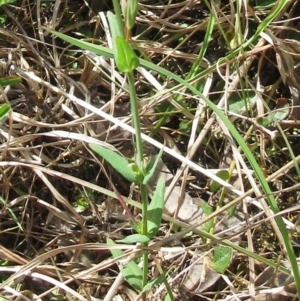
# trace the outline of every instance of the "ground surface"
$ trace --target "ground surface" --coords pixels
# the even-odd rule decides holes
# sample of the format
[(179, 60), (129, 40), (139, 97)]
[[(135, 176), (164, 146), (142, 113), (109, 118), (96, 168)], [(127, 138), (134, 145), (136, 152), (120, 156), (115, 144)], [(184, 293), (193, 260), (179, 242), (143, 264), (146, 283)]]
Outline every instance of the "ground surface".
[[(299, 98), (297, 69), (299, 44), (298, 22), (299, 6), (297, 1), (284, 7), (264, 32), (271, 37), (268, 42), (259, 36), (249, 45), (245, 45), (272, 10), (258, 1), (250, 1), (249, 6), (238, 9), (235, 2), (222, 1), (211, 8), (203, 1), (141, 1), (131, 41), (137, 55), (189, 81), (205, 96), (201, 98), (182, 85), (177, 86), (176, 81), (154, 70), (135, 71), (135, 85), (140, 105), (140, 116), (144, 132), (173, 150), (175, 155), (164, 153), (149, 191), (153, 190), (158, 177), (165, 176), (168, 195), (158, 235), (150, 243), (148, 282), (158, 278), (160, 266), (164, 272), (169, 271), (168, 278), (174, 300), (233, 300), (234, 295), (243, 300), (270, 300), (295, 300), (296, 290), (290, 274), (289, 257), (286, 253), (282, 236), (270, 211), (267, 197), (249, 159), (228, 130), (205, 101), (206, 97), (223, 111), (247, 144), (269, 185), (293, 247), (295, 258), (299, 257), (298, 196), (300, 149), (298, 113)], [(9, 116), (2, 121), (0, 132), (1, 161), (0, 168), (1, 189), (0, 218), (0, 300), (138, 300), (140, 292), (120, 275), (121, 265), (111, 255), (112, 246), (107, 246), (107, 237), (118, 241), (134, 232), (115, 192), (120, 192), (136, 219), (141, 217), (139, 188), (125, 180), (88, 147), (92, 137), (118, 150), (127, 158), (133, 158), (135, 151), (130, 133), (99, 116), (96, 110), (88, 110), (74, 100), (74, 96), (130, 125), (131, 119), (126, 77), (118, 71), (111, 59), (101, 56), (98, 61), (93, 55), (50, 34), (45, 28), (53, 29), (77, 39), (107, 47), (110, 37), (105, 13), (113, 11), (111, 1), (37, 1), (23, 0), (1, 7), (2, 25), (0, 32), (0, 79), (19, 78), (19, 83), (1, 88), (1, 104), (9, 104), (12, 110)], [(217, 248), (221, 242), (233, 251), (221, 274), (215, 268)], [(167, 300), (165, 285), (159, 282), (148, 291), (146, 300)], [(199, 225), (203, 219), (215, 211), (217, 216), (211, 218), (212, 223), (196, 227), (184, 237), (175, 237), (190, 224)], [(123, 247), (120, 243), (116, 248), (125, 251), (124, 263), (133, 260), (138, 251), (134, 244)], [(212, 174), (216, 174), (231, 185), (226, 189), (221, 185), (213, 187)], [(145, 146), (145, 157), (157, 155), (159, 150), (148, 142)], [(179, 155), (196, 164), (204, 170), (186, 169)], [(211, 35), (207, 36), (210, 14), (215, 14)], [(200, 229), (219, 236), (206, 237)], [(269, 261), (273, 262), (278, 269), (268, 267)], [(283, 39), (297, 39), (290, 42)]]

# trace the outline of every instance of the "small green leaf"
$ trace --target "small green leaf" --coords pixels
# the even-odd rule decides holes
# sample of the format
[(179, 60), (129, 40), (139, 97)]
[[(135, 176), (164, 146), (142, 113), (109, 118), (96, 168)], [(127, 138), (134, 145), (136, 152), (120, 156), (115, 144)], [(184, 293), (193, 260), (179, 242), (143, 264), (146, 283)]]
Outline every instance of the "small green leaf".
[(191, 128), (191, 121), (187, 120), (182, 120), (181, 122), (180, 120), (179, 127), (180, 131), (181, 131), (188, 134), (189, 132), (190, 134)]
[(132, 72), (135, 68), (139, 66), (139, 60), (127, 41), (126, 41), (124, 37), (124, 33), (122, 32), (122, 28), (120, 28), (118, 20), (116, 16), (112, 12), (108, 12), (107, 16), (108, 18), (112, 39), (114, 58), (116, 62), (118, 69), (122, 72)]
[(125, 22), (125, 24), (126, 28), (130, 30), (131, 29), (134, 27), (137, 13), (138, 9), (138, 1), (136, 0), (121, 0), (121, 7)]
[(115, 53), (115, 59), (118, 69), (122, 72), (131, 72), (136, 68), (139, 66), (139, 60), (127, 41), (122, 37), (120, 36), (115, 37), (116, 49), (114, 49)]
[(17, 84), (21, 82), (21, 78), (17, 76), (8, 76), (10, 77), (0, 78), (0, 85), (3, 86), (13, 85)]
[(17, 1), (15, 0), (0, 0), (0, 6), (1, 6), (9, 4), (14, 3)]
[[(217, 174), (218, 177), (225, 181), (229, 178), (229, 174), (228, 171), (222, 170), (220, 170)], [(219, 189), (220, 185), (220, 184), (215, 181), (212, 181), (212, 182), (209, 188), (211, 192), (215, 192)]]
[(132, 169), (129, 163), (129, 161), (120, 155), (113, 151), (100, 146), (95, 144), (89, 144), (90, 148), (99, 155), (103, 157), (105, 161), (106, 161), (116, 170), (126, 179), (130, 182), (136, 182), (137, 180), (136, 175)]
[[(212, 208), (203, 200), (200, 200), (199, 203), (199, 205), (205, 215), (205, 216), (209, 216), (212, 212)], [(213, 225), (213, 219), (211, 219), (202, 226), (202, 230), (208, 233), (210, 232), (211, 228)]]
[(58, 301), (63, 301), (65, 298), (63, 294), (61, 293), (59, 289), (55, 290), (54, 291), (53, 289), (52, 294), (54, 298), (52, 298)]
[(165, 301), (172, 301), (175, 299), (173, 298), (168, 294), (167, 294), (164, 300)]
[(288, 99), (284, 98), (279, 98), (278, 100), (277, 98), (276, 108), (277, 109), (273, 112), (271, 114), (275, 120), (280, 121), (284, 120), (285, 119), (289, 116), (291, 109), (291, 104), (290, 104)]
[(257, 121), (258, 123), (264, 127), (267, 127), (274, 123), (279, 122), (285, 119), (287, 119), (290, 114), (291, 109), (291, 105), (288, 100), (289, 99), (282, 98), (280, 98), (277, 100), (276, 107), (273, 111), (269, 113), (269, 116), (260, 118)]
[(75, 201), (73, 205), (76, 211), (80, 213), (81, 212), (85, 211), (90, 205), (89, 201), (86, 199), (81, 195), (77, 196), (79, 197), (75, 197)]
[(235, 215), (236, 211), (236, 206), (231, 206), (233, 207), (230, 207), (227, 211), (229, 217), (233, 217)]
[(213, 262), (211, 265), (213, 269), (217, 271), (219, 273), (223, 274), (230, 263), (232, 258), (232, 249), (228, 247), (222, 246), (216, 246), (214, 249), (214, 253)]
[(0, 125), (5, 121), (8, 116), (9, 112), (11, 111), (10, 107), (6, 104), (3, 104), (0, 108)]
[(143, 181), (143, 183), (145, 186), (152, 177), (162, 156), (163, 152), (163, 148), (162, 148), (156, 158), (155, 162), (153, 164), (151, 159), (150, 163), (147, 165), (146, 170), (146, 175)]
[[(143, 290), (143, 280), (142, 282), (143, 276), (143, 272), (141, 268), (133, 261), (130, 261), (127, 265), (127, 266), (121, 269), (121, 272), (123, 276), (130, 285), (135, 289), (139, 291)], [(124, 254), (123, 253), (122, 250), (112, 249), (110, 249), (110, 253), (111, 252), (113, 257), (115, 258), (120, 256)], [(114, 244), (116, 243), (112, 240), (108, 238), (107, 241), (108, 244)]]
[(135, 223), (131, 221), (130, 220), (130, 224), (135, 231), (140, 234), (142, 233), (143, 225), (142, 221), (136, 221)]
[(148, 236), (140, 234), (132, 234), (121, 240), (117, 240), (117, 242), (123, 243), (125, 244), (129, 244), (140, 243), (142, 244), (147, 243), (151, 240), (150, 239)]
[(7, 104), (3, 104), (0, 108), (0, 122), (4, 120), (6, 118), (7, 118), (8, 115), (11, 109), (10, 108)]
[(229, 111), (237, 114), (241, 114), (244, 112), (249, 112), (255, 103), (256, 103), (255, 92), (251, 91), (252, 92), (248, 92), (247, 95), (242, 96), (240, 93), (235, 92), (231, 94), (229, 99), (228, 102), (228, 107)]
[(150, 238), (154, 237), (157, 233), (159, 229), (161, 222), (164, 204), (165, 184), (165, 180), (162, 178), (160, 178), (157, 183), (155, 191), (150, 204), (149, 205), (147, 211), (147, 225), (148, 235)]
[(123, 21), (121, 20), (114, 14), (110, 11), (108, 11), (107, 14), (107, 16), (109, 24), (112, 40), (113, 46), (113, 51), (115, 48), (115, 39), (117, 36), (121, 36), (125, 37), (124, 31), (123, 28)]
[(262, 117), (257, 119), (257, 123), (263, 126), (264, 127), (268, 127), (273, 121), (272, 117), (270, 116), (266, 117)]
[(0, 15), (0, 24), (5, 24), (7, 21), (7, 17), (8, 19), (7, 15)]

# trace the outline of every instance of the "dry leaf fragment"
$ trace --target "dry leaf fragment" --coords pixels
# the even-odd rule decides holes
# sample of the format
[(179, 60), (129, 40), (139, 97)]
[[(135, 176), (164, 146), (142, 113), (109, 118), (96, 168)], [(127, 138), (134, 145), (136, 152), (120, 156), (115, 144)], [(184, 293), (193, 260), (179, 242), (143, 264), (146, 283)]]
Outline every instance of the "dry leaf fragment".
[(299, 93), (300, 85), (300, 42), (296, 40), (284, 39), (280, 39), (272, 35), (270, 35), (273, 42), (276, 53), (277, 60), (278, 64), (278, 68), (284, 83), (289, 86), (292, 97), (293, 107), (292, 105), (291, 117), (297, 120), (300, 120), (300, 97)]

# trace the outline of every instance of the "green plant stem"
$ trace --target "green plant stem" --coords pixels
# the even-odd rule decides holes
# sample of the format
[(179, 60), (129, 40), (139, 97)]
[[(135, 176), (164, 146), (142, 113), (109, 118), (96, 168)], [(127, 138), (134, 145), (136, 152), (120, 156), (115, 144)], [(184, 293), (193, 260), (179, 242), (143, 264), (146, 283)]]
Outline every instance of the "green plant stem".
[(136, 96), (136, 92), (134, 84), (134, 79), (133, 72), (127, 72), (128, 79), (131, 110), (133, 122), (133, 126), (135, 129), (135, 134), (136, 156), (136, 163), (138, 166), (139, 172), (143, 173), (142, 177), (142, 181), (140, 181), (140, 187), (142, 207), (143, 221), (143, 225), (142, 234), (146, 235), (148, 234), (147, 223), (147, 216), (148, 198), (146, 185), (143, 184), (143, 176), (145, 172), (144, 167), (143, 143), (141, 136), (141, 128), (139, 114), (138, 105)]
[[(138, 105), (134, 83), (134, 77), (133, 72), (127, 72), (128, 80), (129, 90), (131, 110), (133, 122), (133, 126), (135, 129), (136, 160), (139, 171), (143, 174), (142, 179), (140, 183), (140, 188), (142, 208), (142, 235), (148, 235), (147, 222), (148, 197), (146, 185), (143, 184), (143, 179), (145, 171), (144, 166), (143, 144), (141, 136), (141, 128), (139, 114)], [(148, 251), (143, 256), (143, 288), (147, 284), (148, 268)], [(146, 294), (143, 292), (143, 300), (146, 298)], [(144, 245), (147, 246), (147, 243)]]
[[(147, 283), (148, 279), (148, 256), (149, 252), (145, 252), (143, 255), (143, 287), (145, 287)], [(143, 293), (145, 296), (142, 298), (145, 299), (146, 295), (146, 293), (145, 292)]]
[(140, 122), (136, 92), (134, 84), (134, 79), (133, 72), (129, 72), (127, 73), (128, 79), (129, 90), (130, 100), (131, 110), (133, 122), (133, 126), (135, 129), (135, 134), (136, 156), (136, 162), (138, 166), (141, 171), (144, 171), (143, 154), (143, 147), (141, 135), (141, 129)]
[[(135, 128), (134, 144), (136, 148), (135, 153), (136, 154), (135, 161), (137, 165), (138, 169), (138, 183), (140, 187), (141, 198), (142, 208), (142, 235), (148, 235), (147, 222), (148, 196), (147, 192), (147, 188), (143, 181), (145, 176), (144, 159), (143, 144), (141, 134), (141, 128), (139, 114), (139, 110), (135, 87), (134, 75), (133, 71), (126, 72), (128, 81), (131, 111), (133, 127)], [(122, 35), (123, 38), (125, 38), (124, 28), (124, 24), (121, 17), (120, 2), (117, 0), (113, 0), (113, 4), (118, 28), (118, 33)], [(143, 256), (143, 287), (147, 284), (148, 268), (148, 251)], [(146, 294), (145, 291), (142, 295), (142, 299), (146, 301)], [(144, 245), (146, 246), (149, 244), (145, 243)]]

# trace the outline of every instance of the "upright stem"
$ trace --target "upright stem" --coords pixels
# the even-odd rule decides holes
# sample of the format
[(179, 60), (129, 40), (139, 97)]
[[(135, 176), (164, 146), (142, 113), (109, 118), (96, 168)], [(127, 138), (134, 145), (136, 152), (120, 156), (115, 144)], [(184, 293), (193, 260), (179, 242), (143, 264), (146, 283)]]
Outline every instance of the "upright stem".
[(128, 78), (129, 90), (130, 100), (131, 110), (133, 121), (133, 126), (135, 129), (136, 134), (135, 134), (136, 156), (136, 162), (140, 170), (144, 171), (143, 152), (143, 147), (141, 135), (141, 130), (139, 114), (138, 106), (135, 87), (134, 84), (134, 79), (133, 72), (128, 72), (127, 74)]
[[(141, 129), (139, 113), (138, 106), (134, 84), (134, 79), (133, 72), (127, 72), (129, 87), (130, 100), (133, 123), (136, 132), (135, 136), (136, 154), (136, 163), (140, 172), (145, 173), (144, 167), (144, 163), (143, 144), (141, 136)], [(146, 186), (142, 183), (140, 183), (140, 188), (142, 205), (143, 223), (143, 227), (142, 234), (147, 235), (147, 212), (148, 198)]]
[[(126, 73), (128, 78), (129, 92), (133, 126), (135, 129), (135, 142), (134, 144), (136, 148), (136, 156), (135, 160), (138, 168), (138, 172), (144, 175), (145, 174), (144, 161), (143, 144), (141, 136), (141, 127), (140, 122), (139, 111), (134, 82), (134, 75), (132, 71)], [(141, 180), (139, 184), (140, 188), (142, 208), (142, 229), (141, 233), (144, 235), (148, 235), (147, 223), (147, 219), (148, 197), (146, 185), (144, 185)], [(121, 16), (120, 4), (119, 0), (113, 0), (114, 9), (117, 21), (118, 31), (121, 36), (125, 38), (124, 27)], [(147, 284), (148, 268), (148, 253), (143, 254), (143, 287)], [(146, 299), (146, 291), (142, 295), (142, 299), (145, 301)], [(139, 179), (143, 179), (142, 175)], [(147, 246), (147, 243), (144, 244)]]
[[(136, 132), (135, 135), (136, 157), (136, 163), (140, 172), (144, 174), (145, 170), (144, 165), (144, 161), (143, 144), (141, 136), (141, 129), (138, 105), (134, 83), (134, 77), (133, 72), (127, 72), (128, 79), (131, 110), (133, 122), (133, 126)], [(142, 235), (148, 235), (147, 222), (147, 216), (148, 198), (146, 185), (140, 182), (140, 187), (142, 207)], [(143, 287), (147, 284), (148, 260), (148, 253), (143, 254)], [(143, 293), (143, 300), (145, 300), (147, 294)]]

